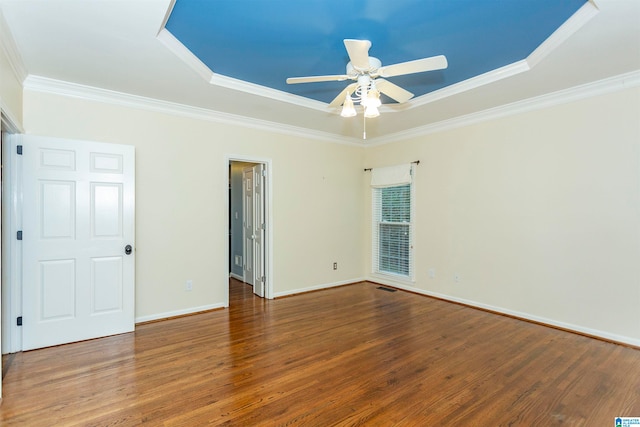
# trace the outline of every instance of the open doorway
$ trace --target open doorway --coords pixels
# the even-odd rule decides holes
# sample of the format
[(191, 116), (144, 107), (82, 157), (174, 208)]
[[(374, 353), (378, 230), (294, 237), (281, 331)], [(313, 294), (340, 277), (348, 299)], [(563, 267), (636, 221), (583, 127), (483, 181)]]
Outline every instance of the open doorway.
[(271, 243), (270, 228), (270, 161), (242, 158), (229, 158), (228, 163), (229, 176), (228, 211), (229, 242), (228, 247), (228, 263), (229, 277), (240, 281), (253, 288), (253, 293), (258, 297), (272, 298), (271, 277), (271, 262), (270, 249)]

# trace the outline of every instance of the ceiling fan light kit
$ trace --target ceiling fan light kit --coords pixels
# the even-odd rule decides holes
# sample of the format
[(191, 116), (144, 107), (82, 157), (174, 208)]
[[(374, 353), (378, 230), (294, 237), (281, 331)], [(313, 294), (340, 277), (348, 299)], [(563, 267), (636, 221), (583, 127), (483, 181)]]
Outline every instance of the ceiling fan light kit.
[(365, 108), (364, 115), (365, 118), (374, 118), (379, 116), (380, 115), (379, 111), (377, 107), (371, 107), (371, 106)]
[(375, 83), (376, 82), (372, 82), (370, 87), (367, 92), (367, 96), (363, 99), (360, 103), (366, 107), (376, 107), (376, 108), (381, 106), (380, 93), (376, 88)]
[(352, 117), (357, 114), (353, 102), (359, 102), (364, 108), (364, 117), (369, 119), (380, 115), (378, 108), (381, 104), (380, 92), (399, 103), (405, 103), (414, 96), (412, 93), (380, 77), (391, 77), (448, 68), (447, 58), (442, 55), (384, 66), (378, 58), (370, 57), (368, 53), (372, 42), (365, 40), (344, 39), (344, 42), (350, 61), (346, 66), (346, 74), (338, 75), (299, 77), (294, 77), (286, 79), (288, 84), (334, 81), (354, 80), (358, 82), (348, 85), (328, 106), (332, 108), (343, 106), (340, 115), (344, 117)]
[(354, 105), (353, 101), (348, 92), (340, 115), (343, 117), (353, 117), (357, 115)]
[(359, 102), (365, 109), (364, 115), (368, 118), (371, 118), (379, 116), (379, 111), (377, 107), (381, 106), (380, 93), (376, 88), (375, 81), (370, 79), (369, 75), (361, 75), (358, 79), (358, 83), (352, 95), (348, 90), (344, 99), (343, 106), (340, 116), (345, 117), (352, 117), (357, 114), (354, 106), (354, 102)]

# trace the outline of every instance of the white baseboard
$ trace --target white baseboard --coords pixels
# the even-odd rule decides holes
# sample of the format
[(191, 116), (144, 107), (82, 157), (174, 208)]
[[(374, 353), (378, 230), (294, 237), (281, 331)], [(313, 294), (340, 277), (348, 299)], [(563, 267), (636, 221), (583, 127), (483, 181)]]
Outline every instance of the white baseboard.
[(145, 316), (135, 317), (135, 324), (142, 323), (157, 320), (165, 319), (173, 317), (180, 316), (197, 313), (220, 308), (225, 308), (224, 303), (218, 303), (204, 306), (194, 307), (186, 309), (167, 312), (161, 313)]
[[(136, 324), (190, 314), (226, 307), (223, 303), (209, 305), (197, 307), (145, 316), (136, 317), (135, 322)], [(353, 279), (319, 285), (282, 292), (276, 293), (275, 298), (302, 293), (350, 284), (360, 282), (366, 280), (363, 278), (356, 278)], [(243, 280), (243, 277), (239, 277), (238, 280)]]
[(461, 298), (429, 291), (379, 277), (369, 277), (367, 280), (372, 282), (395, 287), (401, 289), (420, 294), (433, 297), (447, 301), (463, 304), (468, 306), (482, 309), (522, 319), (587, 335), (600, 338), (606, 340), (630, 345), (640, 347), (640, 339), (614, 334), (604, 331), (588, 328), (578, 325), (567, 323), (522, 312), (516, 311)]
[(356, 278), (335, 282), (329, 283), (316, 285), (304, 288), (302, 288), (280, 292), (275, 293), (274, 297), (276, 298), (298, 294), (313, 291), (335, 287), (360, 282), (367, 279), (361, 278)]
[(239, 275), (232, 272), (229, 273), (230, 277), (236, 279), (240, 281), (244, 281), (244, 277)]

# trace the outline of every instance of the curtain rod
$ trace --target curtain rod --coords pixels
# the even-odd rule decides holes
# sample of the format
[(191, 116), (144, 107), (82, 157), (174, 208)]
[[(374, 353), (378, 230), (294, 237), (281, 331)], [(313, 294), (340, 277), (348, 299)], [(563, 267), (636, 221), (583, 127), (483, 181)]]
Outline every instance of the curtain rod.
[[(420, 161), (419, 160), (411, 162), (413, 164), (419, 165), (420, 163)], [(365, 173), (366, 171), (370, 171), (374, 168), (366, 168), (364, 169)]]

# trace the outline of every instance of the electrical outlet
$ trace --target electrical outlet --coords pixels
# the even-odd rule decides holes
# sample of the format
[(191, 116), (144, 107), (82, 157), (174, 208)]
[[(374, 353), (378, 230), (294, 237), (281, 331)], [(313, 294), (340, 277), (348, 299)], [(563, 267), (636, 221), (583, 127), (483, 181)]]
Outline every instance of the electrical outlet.
[(460, 274), (458, 273), (454, 273), (454, 280), (456, 283), (460, 282)]
[(185, 290), (188, 291), (192, 291), (193, 287), (193, 281), (191, 280), (187, 280), (185, 286)]
[(333, 265), (333, 270), (337, 270), (338, 269), (338, 265), (337, 262), (334, 262)]
[(431, 268), (428, 270), (428, 274), (430, 278), (435, 278), (436, 274), (435, 268)]

